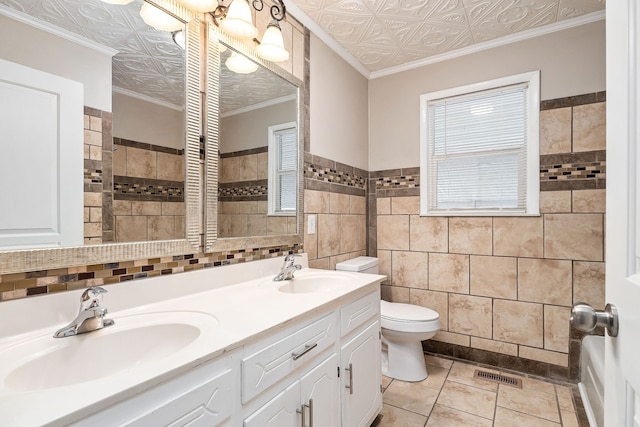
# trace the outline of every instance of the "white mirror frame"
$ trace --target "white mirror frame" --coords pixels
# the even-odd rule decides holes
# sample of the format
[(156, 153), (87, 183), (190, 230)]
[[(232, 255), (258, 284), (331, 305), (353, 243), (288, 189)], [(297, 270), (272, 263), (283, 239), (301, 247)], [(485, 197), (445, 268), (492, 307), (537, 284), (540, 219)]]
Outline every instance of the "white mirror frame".
[(200, 137), (202, 125), (200, 81), (201, 61), (201, 21), (189, 11), (174, 0), (143, 0), (156, 6), (179, 19), (186, 24), (187, 38), (185, 55), (186, 59), (185, 85), (186, 93), (185, 190), (185, 239), (92, 245), (72, 247), (9, 251), (0, 251), (0, 270), (2, 274), (67, 267), (159, 257), (199, 252), (201, 245), (200, 229), (201, 223), (200, 162)]
[[(215, 24), (208, 22), (207, 54), (206, 113), (206, 123), (205, 170), (206, 175), (205, 206), (205, 252), (212, 252), (274, 246), (291, 246), (303, 243), (303, 203), (304, 185), (303, 176), (304, 154), (304, 99), (303, 82), (273, 63), (262, 59), (257, 55), (257, 51), (251, 48), (218, 30)], [(231, 238), (218, 239), (218, 176), (219, 104), (219, 84), (220, 57), (219, 46), (220, 41), (224, 43), (275, 74), (290, 82), (298, 88), (298, 109), (297, 118), (298, 148), (298, 169), (296, 215), (297, 230), (296, 234)]]

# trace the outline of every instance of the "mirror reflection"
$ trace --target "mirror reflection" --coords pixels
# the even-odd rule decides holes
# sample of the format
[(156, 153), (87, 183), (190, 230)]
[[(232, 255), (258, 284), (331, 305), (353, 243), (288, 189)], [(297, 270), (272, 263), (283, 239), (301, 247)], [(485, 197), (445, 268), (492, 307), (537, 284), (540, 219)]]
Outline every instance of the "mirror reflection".
[(296, 214), (299, 142), (298, 144), (298, 87), (280, 76), (257, 64), (221, 43), (220, 74), (219, 178), (218, 213), (218, 238), (225, 238), (296, 234), (297, 230)]
[[(0, 58), (17, 70), (14, 74), (21, 78), (23, 67), (37, 71), (33, 81), (12, 83), (6, 74), (0, 79), (5, 85), (2, 95), (2, 124), (0, 131), (0, 174), (0, 199), (9, 201), (9, 205), (23, 208), (0, 213), (0, 250), (123, 242), (183, 239), (185, 235), (184, 171), (185, 157), (185, 73), (184, 24), (143, 0), (135, 0), (123, 5), (109, 4), (99, 0), (32, 0), (28, 2), (0, 0), (0, 33), (13, 42), (0, 46)], [(40, 93), (50, 93), (42, 79), (56, 83), (60, 79), (81, 90), (78, 102), (70, 93), (70, 115), (63, 116), (44, 101), (39, 105)], [(58, 141), (58, 134), (65, 128), (72, 137)], [(26, 93), (14, 89), (26, 85), (37, 90)], [(34, 117), (39, 124), (37, 133), (33, 131)], [(28, 110), (14, 107), (28, 104)], [(58, 164), (52, 158), (66, 159)]]

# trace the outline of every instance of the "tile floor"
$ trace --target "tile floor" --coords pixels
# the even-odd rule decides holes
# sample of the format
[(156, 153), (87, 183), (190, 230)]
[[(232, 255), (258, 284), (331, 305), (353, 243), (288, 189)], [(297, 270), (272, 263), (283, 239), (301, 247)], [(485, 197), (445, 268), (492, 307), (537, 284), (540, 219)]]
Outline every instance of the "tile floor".
[[(422, 382), (410, 383), (383, 377), (384, 388), (382, 417), (377, 421), (377, 427), (456, 427), (460, 426), (489, 427), (550, 427), (554, 426), (575, 427), (589, 427), (576, 386), (556, 384), (508, 372), (501, 372), (505, 375), (522, 379), (522, 389), (485, 380), (474, 378), (474, 372), (478, 365), (429, 355), (425, 355), (429, 377)], [(496, 373), (500, 372), (483, 366), (481, 369)]]

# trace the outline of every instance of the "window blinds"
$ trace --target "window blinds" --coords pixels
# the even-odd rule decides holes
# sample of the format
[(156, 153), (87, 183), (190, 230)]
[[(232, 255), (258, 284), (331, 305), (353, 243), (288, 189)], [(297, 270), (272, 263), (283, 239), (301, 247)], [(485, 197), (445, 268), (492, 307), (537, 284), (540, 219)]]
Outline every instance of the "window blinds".
[(298, 146), (296, 128), (291, 129), (287, 129), (275, 132), (276, 143), (278, 156), (277, 161), (277, 170), (276, 175), (278, 192), (276, 203), (276, 211), (281, 212), (291, 212), (296, 210), (297, 168), (297, 150)]
[(482, 92), (430, 101), (428, 105), (428, 139), (429, 211), (470, 210), (501, 210), (519, 212), (526, 212), (527, 146), (527, 84), (520, 84)]

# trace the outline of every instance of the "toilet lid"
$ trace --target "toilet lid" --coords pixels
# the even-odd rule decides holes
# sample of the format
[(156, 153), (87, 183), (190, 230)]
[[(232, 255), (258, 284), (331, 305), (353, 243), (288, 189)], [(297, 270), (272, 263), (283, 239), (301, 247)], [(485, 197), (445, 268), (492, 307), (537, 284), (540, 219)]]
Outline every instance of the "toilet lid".
[(411, 304), (397, 303), (392, 303), (385, 301), (381, 301), (381, 317), (384, 318), (400, 322), (417, 322), (434, 321), (439, 319), (439, 314), (434, 310), (424, 307)]

